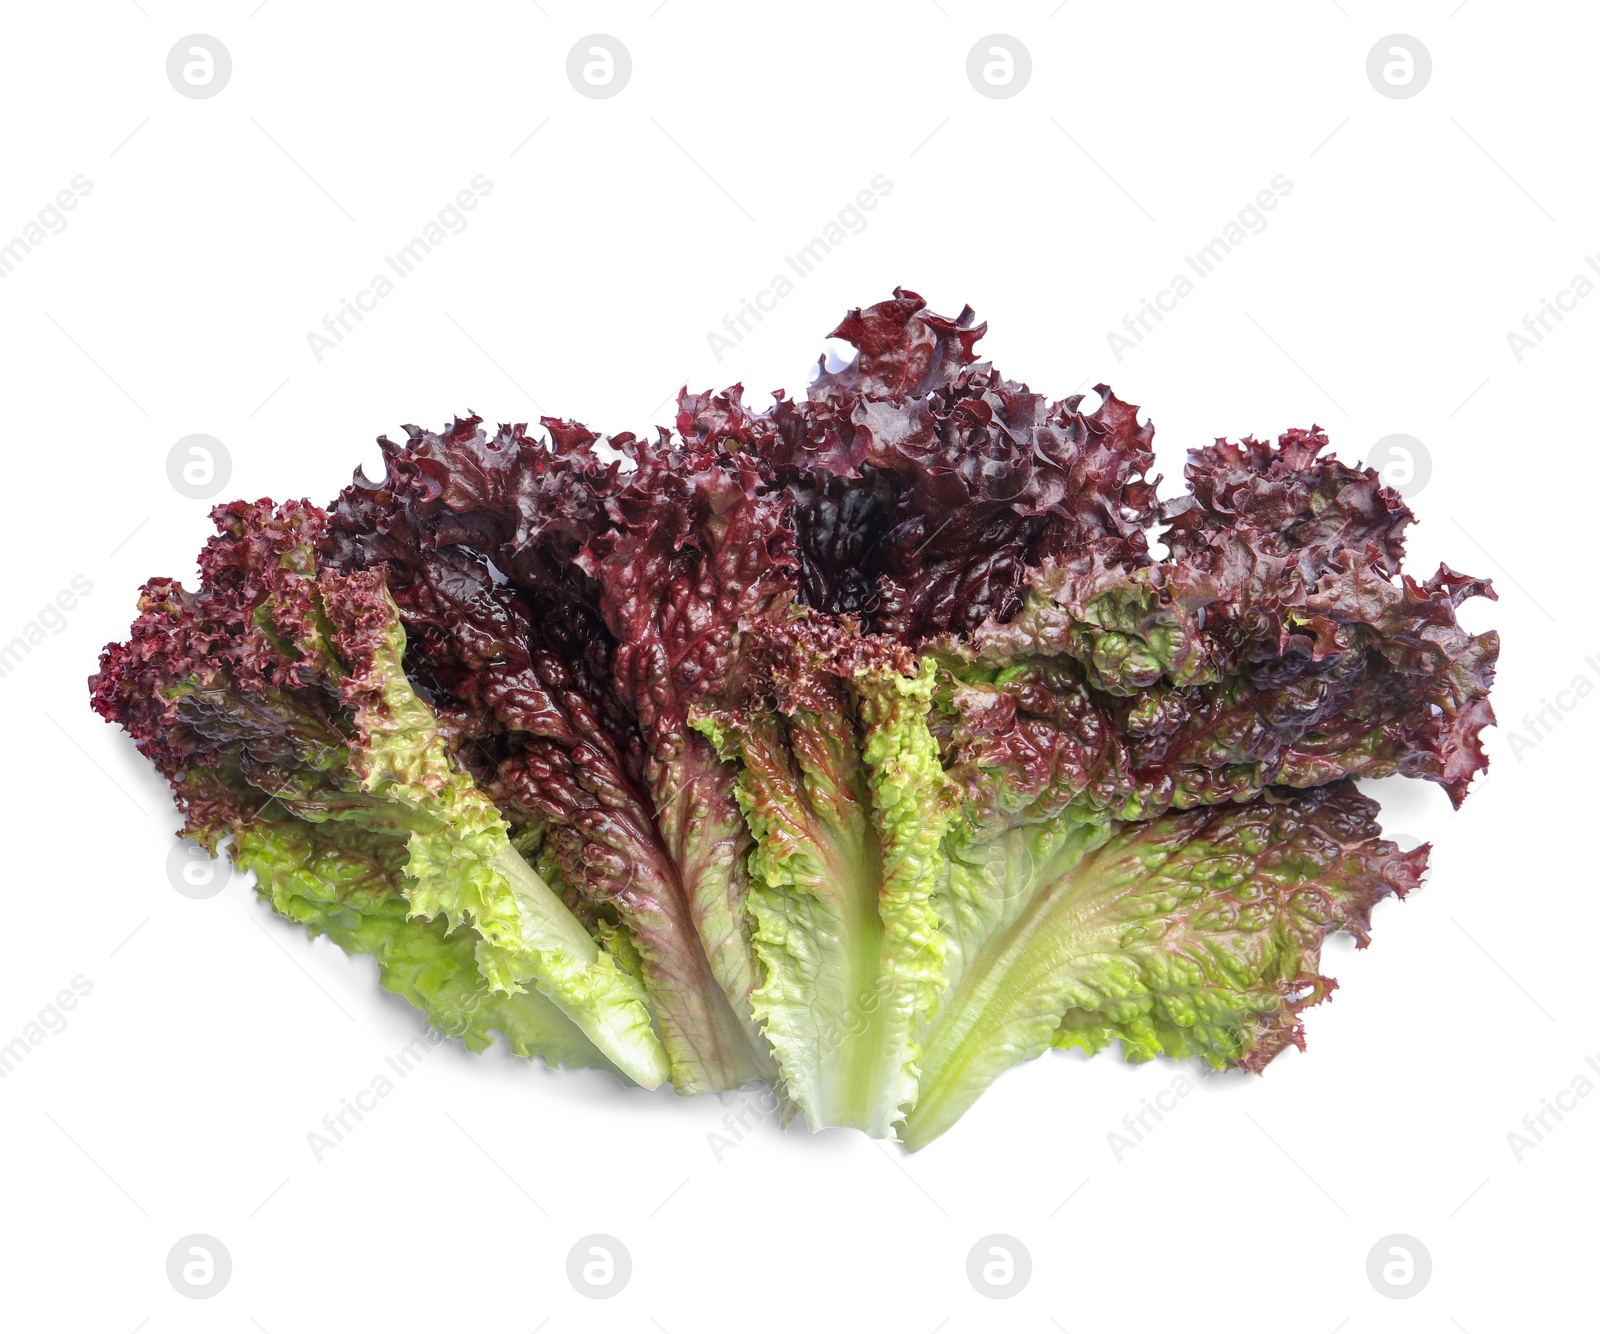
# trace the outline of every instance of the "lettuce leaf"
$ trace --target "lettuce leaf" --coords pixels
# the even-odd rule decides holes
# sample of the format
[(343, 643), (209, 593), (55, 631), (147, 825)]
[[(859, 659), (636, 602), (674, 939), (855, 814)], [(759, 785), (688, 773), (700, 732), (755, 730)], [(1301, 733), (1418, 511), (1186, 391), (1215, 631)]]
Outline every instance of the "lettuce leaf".
[(337, 575), (315, 568), (323, 515), (311, 506), (232, 503), (213, 511), (220, 532), (201, 555), (202, 588), (194, 595), (168, 579), (147, 584), (131, 641), (108, 649), (93, 687), (95, 704), (106, 716), (121, 722), (168, 777), (189, 820), (184, 832), (214, 849), (229, 834), (241, 866), (272, 872), (274, 840), (263, 836), (264, 823), (297, 821), (339, 835), (347, 826), (368, 836), (367, 869), (385, 866), (411, 916), (474, 936), (474, 962), (488, 989), (504, 995), (536, 987), (627, 1076), (654, 1088), (667, 1071), (640, 982), (622, 970), (510, 844), (504, 819), (448, 754), (431, 713), (403, 672), (404, 630), (376, 572)]
[(741, 697), (693, 719), (721, 756), (739, 763), (736, 797), (753, 837), (748, 904), (765, 981), (752, 994), (753, 1011), (776, 1055), (785, 1090), (815, 1128), (847, 1124), (884, 1138), (917, 1096), (919, 1027), (931, 1016), (944, 981), (943, 954), (932, 896), (944, 873), (941, 841), (955, 810), (955, 789), (945, 780), (928, 722), (934, 668), (891, 646), (836, 634), (802, 619), (770, 631), (750, 656)]
[(381, 488), (359, 479), (334, 506), (325, 558), (334, 569), (382, 568), (412, 639), (406, 667), (433, 695), (453, 751), (516, 826), (534, 835), (576, 912), (627, 936), (637, 951), (680, 1092), (726, 1089), (774, 1075), (772, 1060), (748, 1009), (758, 970), (743, 905), (748, 836), (733, 796), (734, 773), (686, 723), (688, 707), (737, 655), (741, 622), (778, 586), (761, 564), (760, 515), (745, 492), (696, 475), (692, 460), (671, 454), (646, 463), (650, 483), (629, 486), (594, 452), (594, 435), (569, 423), (547, 421), (555, 445), (547, 449), (511, 428), (489, 439), (472, 418), (439, 435), (413, 429), (407, 449), (383, 441), (390, 472)]
[(423, 1011), (431, 1027), (477, 1052), (486, 1049), (500, 1033), (513, 1053), (524, 1058), (539, 1057), (548, 1064), (617, 1070), (560, 1007), (536, 989), (496, 992), (478, 970), (473, 937), (467, 932), (451, 932), (443, 918), (430, 921), (410, 917), (411, 907), (401, 890), (405, 848), (397, 842), (347, 824), (255, 819), (235, 825), (234, 860), (255, 874), (257, 892), (278, 914), (305, 927), (312, 936), (326, 935), (350, 955), (371, 955), (378, 965), (380, 984)]
[(1094, 1053), (1117, 1039), (1130, 1062), (1163, 1055), (1258, 1070), (1288, 1045), (1305, 1046), (1300, 1010), (1329, 996), (1336, 983), (1316, 972), (1320, 946), (1330, 933), (1345, 930), (1366, 946), (1372, 907), (1391, 892), (1402, 896), (1421, 882), (1428, 846), (1404, 854), (1379, 836), (1376, 804), (1344, 783), (1298, 792), (1274, 787), (1245, 804), (1203, 807), (1146, 821), (1079, 826), (1058, 842), (1042, 832), (1018, 855), (995, 857), (951, 888), (963, 901), (946, 909), (947, 920), (978, 919), (980, 929), (964, 932), (964, 965), (925, 1041), (926, 1059), (918, 1098), (901, 1136), (914, 1149), (943, 1134), (1003, 1069), (1055, 1046)]

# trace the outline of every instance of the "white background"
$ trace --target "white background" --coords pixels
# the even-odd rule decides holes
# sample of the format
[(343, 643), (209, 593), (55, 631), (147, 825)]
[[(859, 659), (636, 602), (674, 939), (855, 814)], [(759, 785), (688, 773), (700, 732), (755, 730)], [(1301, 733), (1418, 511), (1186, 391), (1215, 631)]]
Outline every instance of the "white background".
[[(1593, 159), (1595, 18), (1579, 5), (1339, 0), (1217, 5), (900, 0), (833, 6), (484, 0), (474, 5), (100, 2), (6, 7), (0, 53), (0, 242), (19, 232), (79, 173), (93, 189), (0, 283), (0, 362), (8, 431), (0, 642), (21, 633), (77, 574), (93, 589), (0, 683), (8, 720), (2, 1045), (80, 974), (93, 990), (1, 1083), (0, 1323), (15, 1330), (795, 1330), (1504, 1330), (1592, 1324), (1593, 1198), (1600, 1097), (1587, 1097), (1518, 1161), (1506, 1137), (1600, 1054), (1592, 1001), (1594, 697), (1537, 740), (1521, 720), (1580, 674), (1597, 683), (1584, 500), (1595, 486), (1592, 392), (1600, 299), (1578, 306), (1519, 362), (1505, 335), (1571, 281), (1600, 237)], [(993, 328), (980, 349), (1010, 375), (1059, 396), (1103, 378), (1152, 416), (1168, 492), (1189, 446), (1319, 422), (1350, 461), (1401, 431), (1431, 455), (1410, 569), (1438, 562), (1495, 578), (1502, 600), (1463, 613), (1503, 634), (1493, 772), (1458, 815), (1426, 784), (1380, 784), (1389, 831), (1436, 844), (1431, 883), (1376, 913), (1374, 948), (1329, 947), (1337, 999), (1307, 1014), (1310, 1045), (1255, 1078), (1210, 1078), (1118, 1162), (1107, 1136), (1182, 1071), (1054, 1055), (1007, 1074), (948, 1137), (915, 1156), (847, 1134), (759, 1125), (719, 1159), (708, 1138), (737, 1103), (620, 1091), (601, 1077), (440, 1050), (318, 1163), (306, 1137), (419, 1032), (416, 1013), (378, 991), (373, 968), (274, 920), (242, 882), (204, 901), (174, 893), (164, 868), (176, 822), (163, 786), (124, 736), (89, 713), (84, 682), (104, 641), (123, 636), (145, 577), (192, 574), (209, 507), (168, 484), (167, 451), (195, 431), (224, 441), (233, 469), (223, 496), (330, 499), (383, 432), (476, 409), (492, 421), (569, 415), (611, 432), (663, 422), (678, 386), (801, 390), (824, 337), (848, 307), (885, 298), (899, 282), (950, 314), (969, 301)], [(1106, 337), (1280, 173), (1294, 188), (1246, 242), (1120, 362)], [(493, 184), (469, 219), (319, 362), (307, 336), (480, 172)], [(854, 233), (719, 362), (706, 338), (879, 173), (893, 188)], [(634, 1276), (609, 1302), (581, 1297), (564, 1276), (568, 1248), (589, 1232), (623, 1240)], [(565, 76), (568, 49), (594, 31), (626, 44), (634, 74), (614, 99), (581, 98)], [(970, 47), (997, 30), (1028, 46), (1032, 81), (1012, 99), (980, 97), (964, 73)], [(995, 1302), (968, 1284), (966, 1254), (987, 1233), (1018, 1237), (1034, 1259), (1025, 1291)], [(227, 1245), (233, 1278), (209, 1301), (180, 1296), (164, 1271), (174, 1241), (200, 1231)], [(213, 99), (180, 97), (165, 76), (168, 49), (198, 31), (228, 46), (232, 79)], [(1390, 1232), (1419, 1237), (1434, 1263), (1420, 1296), (1392, 1301), (1367, 1281), (1367, 1252)], [(1428, 46), (1433, 78), (1415, 98), (1383, 98), (1366, 78), (1368, 50), (1397, 31)]]

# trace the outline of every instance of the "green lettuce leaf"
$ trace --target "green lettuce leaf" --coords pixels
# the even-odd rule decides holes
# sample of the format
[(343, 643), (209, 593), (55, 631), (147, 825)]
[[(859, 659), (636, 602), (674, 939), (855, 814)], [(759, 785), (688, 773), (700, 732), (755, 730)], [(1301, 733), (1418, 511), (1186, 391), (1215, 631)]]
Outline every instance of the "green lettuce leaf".
[(278, 914), (305, 927), (312, 936), (326, 935), (348, 954), (372, 956), (378, 965), (380, 984), (422, 1010), (431, 1026), (477, 1053), (489, 1047), (498, 1032), (518, 1057), (538, 1058), (553, 1066), (616, 1068), (554, 1002), (537, 990), (495, 991), (477, 967), (474, 937), (468, 932), (451, 932), (443, 918), (429, 921), (411, 917), (411, 906), (399, 888), (406, 855), (404, 843), (347, 825), (257, 820), (239, 825), (232, 853), (235, 863), (256, 875), (257, 894)]
[(847, 1125), (884, 1138), (917, 1095), (919, 1027), (933, 1012), (943, 981), (943, 947), (932, 897), (943, 876), (942, 838), (955, 810), (954, 788), (946, 782), (927, 720), (933, 686), (933, 663), (870, 648), (864, 641), (814, 635), (802, 624), (771, 633), (760, 683), (742, 705), (699, 717), (696, 724), (724, 756), (741, 764), (735, 793), (755, 843), (748, 857), (748, 904), (764, 978), (752, 996), (753, 1011), (777, 1057), (784, 1089), (815, 1128)]
[(1327, 997), (1335, 983), (1316, 972), (1322, 942), (1334, 931), (1347, 931), (1364, 947), (1373, 905), (1391, 892), (1403, 895), (1420, 881), (1428, 847), (1405, 854), (1379, 836), (1375, 805), (1347, 782), (1303, 791), (1275, 788), (1246, 803), (1172, 812), (1146, 822), (1086, 824), (1062, 838), (1038, 830), (1024, 850), (1010, 845), (986, 867), (988, 931), (971, 933), (964, 965), (927, 1035), (921, 1092), (901, 1135), (911, 1149), (925, 1145), (949, 1128), (1003, 1069), (1057, 1046), (1095, 1052), (1118, 1038), (1126, 1060), (1193, 1056), (1211, 1065), (1259, 1069), (1288, 1044), (1304, 1046), (1299, 1011)]

